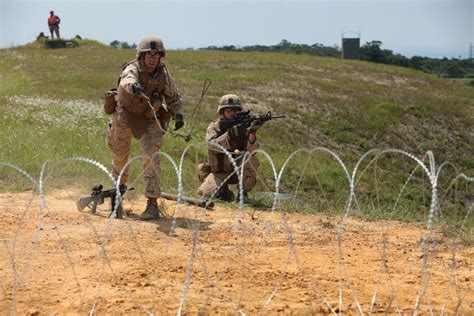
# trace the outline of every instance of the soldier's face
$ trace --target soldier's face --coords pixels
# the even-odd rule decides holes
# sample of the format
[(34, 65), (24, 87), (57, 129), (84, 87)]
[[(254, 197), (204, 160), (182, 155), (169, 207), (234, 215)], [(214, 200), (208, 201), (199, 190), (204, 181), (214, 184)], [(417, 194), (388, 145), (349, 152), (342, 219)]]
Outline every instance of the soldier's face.
[(146, 67), (150, 69), (155, 69), (158, 65), (160, 61), (160, 53), (155, 51), (145, 52), (145, 57), (144, 62)]
[(232, 119), (236, 117), (237, 108), (232, 108), (228, 107), (230, 108), (225, 108), (223, 111), (223, 115), (225, 119)]

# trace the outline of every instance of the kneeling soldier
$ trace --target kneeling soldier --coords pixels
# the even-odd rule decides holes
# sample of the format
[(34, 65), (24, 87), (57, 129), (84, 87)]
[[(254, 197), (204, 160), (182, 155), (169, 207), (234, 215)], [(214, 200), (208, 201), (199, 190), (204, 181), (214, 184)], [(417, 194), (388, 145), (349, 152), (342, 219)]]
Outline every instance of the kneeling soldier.
[[(199, 179), (202, 183), (198, 189), (198, 193), (202, 199), (208, 199), (212, 197), (226, 201), (233, 201), (234, 195), (227, 185), (231, 184), (238, 184), (238, 177), (237, 172), (240, 173), (244, 155), (246, 151), (251, 153), (258, 148), (256, 133), (261, 124), (254, 124), (248, 128), (236, 125), (227, 130), (222, 129), (223, 122), (235, 119), (238, 111), (243, 111), (240, 98), (236, 95), (232, 94), (221, 96), (217, 111), (219, 115), (219, 119), (210, 123), (207, 129), (206, 136), (206, 140), (208, 147), (208, 163), (203, 163), (198, 166), (198, 175)], [(255, 155), (248, 155), (244, 163), (243, 176), (243, 199), (245, 204), (255, 204), (256, 202), (248, 198), (248, 192), (254, 188), (256, 184), (257, 169), (259, 165), (259, 162)], [(238, 171), (236, 172), (231, 161), (222, 148), (226, 149), (236, 160)]]

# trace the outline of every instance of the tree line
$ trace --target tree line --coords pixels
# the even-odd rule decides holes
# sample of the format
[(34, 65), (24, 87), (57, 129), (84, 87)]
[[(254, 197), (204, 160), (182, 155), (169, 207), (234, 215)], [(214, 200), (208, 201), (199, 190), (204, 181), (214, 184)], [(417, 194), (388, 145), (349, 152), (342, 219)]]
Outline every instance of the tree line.
[[(411, 68), (449, 78), (473, 78), (470, 83), (474, 86), (474, 60), (470, 59), (445, 58), (434, 58), (419, 56), (407, 57), (391, 50), (382, 48), (383, 42), (376, 40), (364, 43), (360, 48), (360, 59), (365, 61)], [(234, 45), (214, 46), (209, 46), (197, 50), (203, 50), (239, 51), (246, 52), (254, 51), (259, 52), (270, 52), (294, 54), (303, 54), (326, 57), (340, 58), (342, 53), (341, 49), (338, 45), (328, 46), (318, 43), (310, 45), (306, 44), (296, 44), (283, 39), (278, 44), (269, 46), (263, 45), (254, 45), (239, 47)], [(136, 48), (137, 44), (130, 44), (116, 40), (110, 43), (110, 46), (120, 49)]]
[(118, 49), (136, 49), (137, 47), (136, 43), (130, 44), (127, 42), (121, 42), (117, 40), (115, 40), (111, 42), (110, 45), (111, 46)]
[[(382, 48), (382, 42), (377, 40), (364, 43), (360, 48), (360, 59), (366, 61), (412, 68), (450, 78), (474, 78), (474, 60), (466, 59), (446, 58), (434, 58), (418, 56), (414, 56), (410, 58), (394, 52), (391, 50)], [(342, 54), (341, 48), (336, 45), (332, 46), (325, 46), (319, 43), (311, 45), (292, 43), (283, 39), (280, 43), (271, 46), (257, 45), (239, 47), (232, 45), (228, 45), (219, 47), (215, 46), (210, 46), (200, 49), (212, 50), (235, 51), (248, 51), (271, 52), (299, 54), (307, 54), (316, 56), (333, 57), (340, 58)]]
[(371, 41), (363, 45), (360, 50), (361, 59), (372, 62), (412, 68), (450, 78), (474, 78), (474, 60), (466, 59), (459, 59), (453, 58), (449, 59), (445, 57), (440, 59), (418, 56), (414, 56), (410, 58), (394, 52), (388, 49), (382, 49), (382, 41)]

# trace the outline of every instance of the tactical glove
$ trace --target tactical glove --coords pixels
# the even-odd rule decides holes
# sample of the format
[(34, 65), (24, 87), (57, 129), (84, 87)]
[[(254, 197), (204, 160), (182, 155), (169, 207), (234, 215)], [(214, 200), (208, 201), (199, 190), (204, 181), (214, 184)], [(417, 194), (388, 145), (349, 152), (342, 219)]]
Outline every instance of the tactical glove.
[(175, 131), (183, 127), (184, 125), (184, 118), (182, 114), (176, 114), (175, 117), (175, 126), (174, 131)]
[(140, 95), (145, 92), (145, 88), (140, 85), (139, 83), (135, 82), (136, 83), (132, 83), (131, 86), (132, 94), (136, 96)]
[(254, 133), (260, 128), (263, 126), (264, 122), (263, 122), (259, 120), (254, 120), (247, 129), (248, 132), (252, 132)]

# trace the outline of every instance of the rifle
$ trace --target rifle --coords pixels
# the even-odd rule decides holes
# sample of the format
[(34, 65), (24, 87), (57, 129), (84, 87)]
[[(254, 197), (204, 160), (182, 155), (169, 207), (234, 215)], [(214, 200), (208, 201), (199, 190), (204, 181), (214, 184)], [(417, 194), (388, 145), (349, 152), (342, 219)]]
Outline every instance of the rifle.
[[(115, 210), (116, 196), (116, 189), (110, 189), (102, 192), (103, 186), (100, 184), (93, 187), (90, 195), (86, 196), (80, 197), (77, 202), (77, 209), (81, 212), (87, 207), (91, 209), (95, 215), (97, 206), (103, 204), (106, 198), (110, 198), (111, 202), (111, 212), (109, 216), (112, 215), (114, 208)], [(213, 207), (214, 203), (207, 200), (200, 199), (196, 199), (188, 197), (182, 196), (181, 200), (187, 203), (208, 209)], [(170, 200), (178, 201), (178, 196), (173, 194), (162, 192), (160, 197)], [(122, 198), (125, 192), (134, 190), (134, 188), (127, 188), (126, 184), (121, 184), (119, 188)], [(123, 211), (120, 205), (117, 209), (117, 218), (122, 219), (123, 217)]]
[(259, 125), (264, 123), (267, 121), (274, 119), (286, 118), (286, 116), (272, 116), (271, 111), (266, 114), (256, 115), (257, 116), (250, 115), (250, 110), (244, 110), (236, 112), (236, 118), (230, 119), (223, 119), (223, 118), (219, 120), (219, 125), (221, 132), (225, 132), (235, 126), (239, 126), (248, 129), (254, 122)]
[[(97, 205), (100, 205), (104, 203), (105, 199), (110, 198), (111, 202), (111, 212), (109, 218), (113, 213), (115, 207), (117, 192), (115, 188), (103, 191), (103, 186), (104, 185), (100, 184), (93, 187), (90, 196), (79, 197), (76, 204), (79, 211), (81, 212), (87, 207), (91, 209), (92, 213), (96, 214)], [(134, 188), (128, 188), (124, 183), (119, 186), (120, 195), (123, 199), (125, 192), (134, 190)], [(123, 211), (120, 203), (117, 209), (117, 218), (122, 219), (123, 217)]]
[[(208, 200), (192, 198), (183, 196), (181, 196), (181, 200), (189, 204), (190, 204), (204, 208), (209, 209), (213, 207), (214, 203)], [(176, 195), (164, 192), (161, 192), (161, 197), (170, 200), (178, 201), (178, 196)]]

